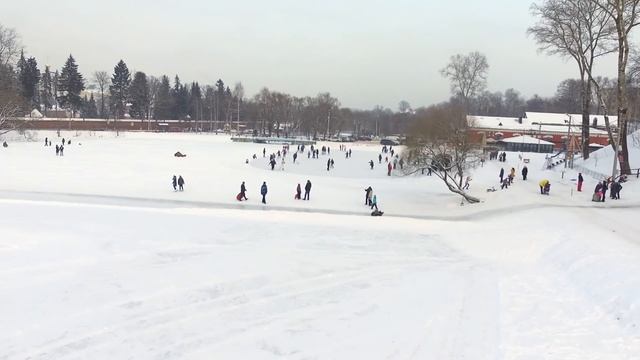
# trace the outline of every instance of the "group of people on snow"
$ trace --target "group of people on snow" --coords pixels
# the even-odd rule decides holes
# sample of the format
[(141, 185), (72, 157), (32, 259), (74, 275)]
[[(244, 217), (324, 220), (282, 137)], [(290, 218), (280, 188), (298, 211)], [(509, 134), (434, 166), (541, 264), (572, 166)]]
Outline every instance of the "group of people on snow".
[(180, 174), (177, 178), (176, 175), (173, 175), (172, 180), (172, 184), (174, 191), (184, 191), (184, 186), (185, 182), (182, 176)]

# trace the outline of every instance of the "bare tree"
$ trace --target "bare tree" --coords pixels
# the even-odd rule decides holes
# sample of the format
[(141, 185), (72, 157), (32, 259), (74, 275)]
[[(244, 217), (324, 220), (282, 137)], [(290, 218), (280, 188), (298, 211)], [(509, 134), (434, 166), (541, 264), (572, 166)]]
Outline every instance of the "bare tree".
[(408, 162), (403, 171), (405, 175), (410, 175), (430, 169), (434, 175), (441, 179), (450, 191), (461, 196), (469, 203), (478, 203), (480, 200), (463, 190), (463, 182), (466, 171), (477, 165), (479, 159), (479, 152), (470, 142), (467, 135), (466, 110), (458, 106), (447, 103), (445, 104), (432, 106), (422, 111), (421, 115), (410, 132), (412, 134), (405, 151), (408, 155)]
[(20, 38), (15, 29), (6, 27), (0, 24), (0, 66), (9, 66), (15, 63), (16, 59), (22, 48)]
[(16, 121), (16, 117), (18, 117), (21, 109), (22, 99), (14, 92), (4, 89), (0, 89), (0, 136), (15, 130), (17, 130), (25, 123)]
[(109, 74), (105, 71), (94, 71), (94, 80), (98, 87), (101, 95), (100, 116), (105, 118), (105, 101), (104, 94), (109, 85), (111, 80)]
[[(630, 174), (630, 168), (627, 138), (628, 122), (627, 74), (626, 74), (631, 48), (629, 40), (632, 30), (640, 24), (640, 0), (590, 0), (594, 3), (603, 11), (611, 17), (615, 28), (615, 39), (617, 46), (618, 57), (617, 66), (617, 87), (616, 91), (618, 107), (618, 129), (619, 140), (613, 142), (616, 156), (620, 149), (620, 166), (622, 174)], [(617, 175), (617, 161), (614, 161), (614, 165), (612, 173), (613, 178)]]
[(582, 151), (584, 160), (589, 157), (590, 123), (589, 115), (592, 98), (591, 81), (595, 60), (614, 51), (609, 40), (613, 30), (610, 22), (611, 16), (591, 0), (546, 0), (539, 4), (532, 4), (532, 14), (538, 17), (538, 22), (527, 31), (537, 42), (540, 50), (552, 55), (557, 55), (575, 60), (579, 70), (582, 86), (581, 90), (582, 100)]
[(451, 81), (451, 90), (454, 95), (462, 98), (467, 109), (471, 98), (486, 87), (487, 79), (487, 75), (489, 67), (486, 56), (477, 51), (472, 52), (467, 55), (458, 54), (451, 57), (448, 65), (440, 71), (443, 76)]

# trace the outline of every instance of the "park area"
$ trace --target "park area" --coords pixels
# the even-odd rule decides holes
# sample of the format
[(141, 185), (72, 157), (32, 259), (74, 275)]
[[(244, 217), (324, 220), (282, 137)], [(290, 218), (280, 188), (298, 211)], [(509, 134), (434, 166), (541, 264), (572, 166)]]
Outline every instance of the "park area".
[[(30, 141), (9, 141), (9, 147), (0, 149), (0, 329), (0, 359), (473, 359), (637, 359), (640, 349), (640, 229), (636, 219), (640, 202), (640, 182), (634, 178), (623, 184), (620, 201), (590, 202), (597, 179), (585, 175), (584, 192), (576, 192), (576, 171), (559, 166), (547, 171), (545, 154), (507, 153), (506, 162), (490, 161), (471, 171), (470, 193), (482, 200), (479, 204), (465, 204), (436, 177), (394, 170), (389, 177), (384, 159), (379, 163), (380, 145), (369, 143), (344, 143), (353, 155), (348, 159), (338, 143), (318, 143), (331, 148), (331, 153), (312, 160), (305, 152), (272, 170), (267, 159), (282, 146), (232, 142), (226, 135), (77, 132), (37, 132)], [(374, 218), (365, 203), (365, 188), (371, 186), (384, 216)], [(606, 172), (612, 155), (603, 149), (596, 163), (581, 164), (585, 169)], [(508, 172), (513, 167), (518, 175), (509, 189), (500, 190), (498, 175), (501, 168)], [(310, 201), (294, 200), (295, 186), (309, 181), (313, 184)], [(63, 156), (56, 156), (54, 147), (43, 146), (45, 136), (56, 145), (67, 139)], [(550, 196), (541, 195), (537, 184), (545, 178), (551, 182)], [(184, 191), (174, 191), (171, 182), (173, 175), (184, 177)], [(236, 201), (242, 181), (246, 183), (248, 201)], [(261, 204), (259, 193), (263, 181), (268, 185), (267, 204)], [(519, 174), (526, 164), (530, 174), (525, 182)], [(334, 158), (335, 166), (327, 171), (329, 158)]]

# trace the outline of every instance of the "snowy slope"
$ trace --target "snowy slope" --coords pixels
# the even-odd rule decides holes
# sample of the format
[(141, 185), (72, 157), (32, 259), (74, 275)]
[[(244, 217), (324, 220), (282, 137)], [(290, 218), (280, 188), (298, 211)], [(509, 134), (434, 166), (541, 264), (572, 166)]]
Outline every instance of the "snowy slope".
[[(62, 133), (73, 141), (60, 158), (39, 142), (16, 142), (0, 152), (0, 300), (0, 359), (231, 359), (390, 359), (636, 359), (640, 349), (640, 279), (640, 244), (637, 239), (638, 182), (626, 184), (620, 201), (590, 202), (595, 180), (587, 177), (583, 194), (575, 191), (576, 170), (544, 170), (544, 155), (507, 153), (507, 163), (492, 161), (472, 172), (471, 192), (483, 199), (483, 204), (460, 206), (460, 200), (433, 177), (388, 175), (381, 165), (370, 171), (367, 163), (378, 156), (379, 145), (351, 144), (354, 158), (346, 160), (336, 144), (330, 144), (337, 168), (326, 172), (326, 156), (314, 161), (303, 156), (295, 166), (288, 160), (284, 171), (270, 171), (259, 144), (232, 144), (226, 136), (182, 134), (88, 134)], [(498, 171), (516, 169), (518, 176), (526, 163), (530, 180), (517, 179), (509, 189), (486, 193), (486, 188), (498, 187)], [(363, 203), (365, 186), (372, 185), (386, 216), (372, 219)], [(313, 182), (311, 202), (293, 200), (296, 183)], [(173, 192), (169, 184), (172, 174), (185, 176), (186, 192)], [(247, 181), (249, 201), (240, 204), (234, 199), (241, 181)], [(268, 205), (260, 205), (257, 193), (262, 180), (269, 184)], [(551, 180), (551, 196), (540, 196), (537, 183), (540, 179)], [(175, 150), (188, 154), (186, 158), (173, 158)]]

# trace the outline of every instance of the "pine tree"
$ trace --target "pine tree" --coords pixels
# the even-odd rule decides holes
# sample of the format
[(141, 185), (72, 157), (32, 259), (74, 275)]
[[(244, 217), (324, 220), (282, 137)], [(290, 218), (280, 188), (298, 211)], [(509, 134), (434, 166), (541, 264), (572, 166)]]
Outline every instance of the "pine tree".
[(198, 83), (194, 81), (191, 86), (189, 105), (189, 114), (193, 120), (202, 120), (202, 95), (201, 90)]
[(148, 116), (148, 110), (150, 94), (149, 86), (146, 74), (142, 72), (136, 72), (130, 87), (130, 95), (131, 103), (130, 114), (133, 118), (144, 119)]
[(84, 80), (82, 76), (78, 71), (78, 67), (72, 55), (70, 55), (65, 64), (59, 77), (58, 82), (59, 102), (62, 107), (70, 109), (72, 111), (72, 115), (75, 116), (75, 112), (81, 108), (82, 104), (82, 97), (80, 96), (81, 92), (85, 89), (84, 84)]
[(114, 68), (114, 73), (111, 80), (112, 84), (110, 87), (111, 102), (114, 112), (114, 116), (117, 118), (123, 118), (126, 112), (126, 107), (128, 99), (131, 80), (130, 72), (123, 60), (120, 60)]
[(91, 93), (89, 101), (86, 104), (86, 117), (92, 119), (98, 118), (98, 114), (97, 105), (96, 101), (95, 101), (93, 93)]
[(163, 75), (161, 81), (154, 103), (153, 114), (154, 119), (159, 120), (166, 120), (171, 118), (172, 113), (173, 109), (170, 82), (168, 77)]
[(30, 107), (38, 107), (38, 86), (40, 79), (40, 72), (38, 68), (36, 58), (31, 57), (26, 60), (22, 51), (17, 65), (18, 71), (18, 80), (21, 94)]
[(54, 104), (53, 90), (52, 85), (53, 87), (52, 81), (53, 82), (49, 66), (46, 66), (42, 79), (41, 101), (44, 109), (44, 113), (46, 117), (46, 115), (48, 110), (52, 108)]

